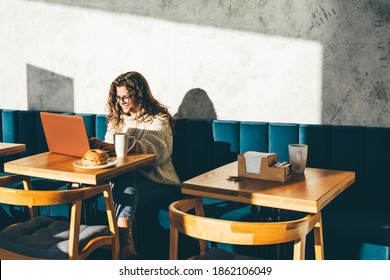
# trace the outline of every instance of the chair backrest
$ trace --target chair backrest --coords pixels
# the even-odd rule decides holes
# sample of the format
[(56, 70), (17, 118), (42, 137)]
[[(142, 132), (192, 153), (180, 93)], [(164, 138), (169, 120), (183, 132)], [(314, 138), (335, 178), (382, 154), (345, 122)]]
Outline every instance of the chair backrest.
[[(203, 240), (241, 245), (263, 245), (284, 243), (294, 241), (294, 259), (304, 259), (305, 244), (306, 236), (316, 225), (321, 220), (321, 213), (309, 214), (300, 219), (280, 222), (245, 222), (233, 221), (204, 217), (202, 201), (200, 197), (177, 201), (171, 204), (169, 208), (171, 227), (171, 247), (170, 255), (171, 259), (177, 259), (177, 231), (189, 236)], [(201, 251), (201, 256), (206, 250), (205, 243), (200, 243)], [(195, 215), (186, 212), (195, 208)]]
[[(70, 213), (68, 247), (67, 254), (69, 259), (85, 259), (91, 252), (100, 247), (111, 246), (113, 259), (119, 259), (119, 245), (118, 232), (115, 215), (111, 189), (109, 184), (102, 185), (69, 190), (58, 190), (48, 191), (32, 190), (30, 178), (23, 176), (5, 176), (0, 178), (0, 203), (23, 206), (29, 207), (31, 218), (37, 217), (38, 212), (34, 210), (35, 206), (43, 206), (61, 204), (71, 204)], [(86, 230), (86, 233), (81, 234), (80, 226), (82, 206), (82, 201), (91, 197), (103, 193), (106, 205), (106, 210), (108, 227), (106, 227), (109, 235), (105, 234), (101, 235), (102, 230), (98, 227), (91, 226), (90, 231)], [(29, 259), (42, 258), (33, 256), (32, 251), (42, 249), (35, 244), (31, 246), (24, 241), (22, 250), (20, 245), (17, 253), (14, 246), (9, 246), (10, 242), (9, 238), (10, 234), (5, 233), (5, 239), (1, 241), (0, 254), (2, 259)], [(35, 224), (26, 222), (24, 228), (30, 227), (26, 232), (20, 231), (21, 234), (34, 234), (36, 229), (42, 236), (39, 238), (48, 238), (53, 237), (45, 232), (55, 234), (58, 232), (53, 230), (44, 232), (37, 230)], [(24, 189), (16, 189), (3, 187), (23, 180)], [(86, 244), (81, 246), (80, 243), (80, 237), (88, 239)], [(18, 223), (5, 228), (1, 233), (5, 232), (10, 228), (18, 226)], [(61, 225), (60, 229), (63, 235), (64, 230)], [(64, 239), (57, 238), (59, 243)], [(92, 232), (96, 228), (100, 232)], [(44, 256), (43, 258), (52, 258)], [(89, 235), (88, 232), (94, 233)]]
[[(13, 188), (0, 187), (0, 203), (23, 206), (42, 206), (60, 204), (66, 204), (84, 200), (109, 189), (109, 185), (103, 185), (101, 186), (87, 187), (79, 189), (67, 190), (55, 190), (49, 191), (31, 190), (11, 189)], [(0, 186), (2, 185), (2, 181), (0, 177)]]

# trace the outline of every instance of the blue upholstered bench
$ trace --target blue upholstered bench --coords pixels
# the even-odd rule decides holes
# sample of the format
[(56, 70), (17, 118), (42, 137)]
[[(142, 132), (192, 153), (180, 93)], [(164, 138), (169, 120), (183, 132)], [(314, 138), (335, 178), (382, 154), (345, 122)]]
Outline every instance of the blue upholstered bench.
[[(304, 143), (309, 145), (308, 167), (356, 171), (356, 182), (327, 206), (323, 211), (325, 247), (325, 259), (390, 259), (390, 187), (387, 176), (390, 165), (390, 128), (319, 125), (218, 120), (178, 119), (174, 139), (173, 162), (182, 181), (237, 159), (237, 154), (250, 150), (264, 152), (276, 152), (281, 161), (288, 161), (288, 143)], [(167, 206), (181, 195), (169, 195), (156, 193), (140, 207), (138, 227), (138, 244), (143, 248), (141, 257), (155, 259), (168, 257), (169, 220)], [(46, 151), (47, 147), (39, 117), (39, 111), (0, 110), (0, 141), (6, 142), (25, 143), (28, 150), (21, 154), (0, 159), (4, 161)], [(238, 220), (248, 218), (253, 210), (251, 206), (205, 198), (205, 210), (207, 214), (217, 217), (233, 217)], [(84, 117), (88, 135), (103, 139), (106, 131), (106, 115), (78, 114)], [(5, 220), (20, 219), (27, 213), (22, 209), (8, 209), (0, 208), (0, 214)], [(34, 186), (41, 188), (66, 188), (65, 182), (55, 182), (34, 178)], [(67, 208), (50, 209), (49, 215), (67, 215)], [(198, 244), (188, 239), (186, 250), (191, 256), (191, 249)], [(96, 202), (97, 219), (102, 200), (98, 198)], [(238, 250), (227, 246), (222, 246), (230, 250)]]

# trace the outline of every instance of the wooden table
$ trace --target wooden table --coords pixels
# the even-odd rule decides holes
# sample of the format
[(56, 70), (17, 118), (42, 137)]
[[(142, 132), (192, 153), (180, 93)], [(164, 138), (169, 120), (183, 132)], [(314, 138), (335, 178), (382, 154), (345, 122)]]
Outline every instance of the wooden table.
[(0, 142), (0, 156), (5, 156), (18, 153), (24, 152), (26, 149), (26, 145), (24, 144), (8, 143)]
[(233, 180), (228, 180), (229, 176), (237, 176), (237, 162), (231, 163), (183, 182), (182, 187), (182, 193), (198, 196), (215, 198), (245, 203), (249, 204), (312, 213), (316, 213), (320, 211), (339, 194), (343, 191), (355, 181), (355, 173), (353, 172), (306, 168), (304, 175), (295, 175), (289, 180), (285, 182), (272, 181), (241, 178), (237, 181)]
[[(103, 183), (110, 179), (136, 169), (140, 167), (154, 163), (156, 155), (152, 154), (134, 154), (121, 158), (115, 158), (118, 162), (114, 166), (102, 169), (84, 169), (74, 166), (73, 163), (81, 158), (64, 155), (49, 152), (45, 152), (5, 163), (4, 168), (5, 172), (21, 175), (29, 176), (68, 182), (77, 183), (77, 188), (79, 184), (96, 185)], [(92, 213), (91, 204), (84, 204), (85, 209), (84, 214), (84, 221), (88, 220), (88, 216), (87, 212)], [(35, 215), (37, 209), (29, 208), (31, 215)], [(31, 181), (25, 185), (25, 189), (31, 189)]]
[(13, 173), (23, 175), (69, 182), (75, 182), (83, 184), (97, 185), (102, 182), (130, 171), (134, 170), (139, 167), (151, 164), (155, 162), (155, 154), (134, 154), (121, 158), (117, 158), (118, 162), (116, 165), (108, 168), (100, 169), (83, 169), (75, 166), (72, 164), (80, 158), (48, 152), (38, 154), (8, 162), (4, 164), (4, 168), (5, 172)]
[[(355, 181), (355, 173), (353, 172), (306, 168), (305, 173), (301, 175), (293, 175), (292, 178), (285, 182), (261, 180), (237, 177), (238, 169), (236, 161), (193, 178), (182, 183), (182, 193), (203, 197), (208, 197), (266, 207), (281, 209), (298, 211), (312, 213), (318, 213), (329, 203)], [(315, 239), (315, 259), (324, 259), (323, 241), (322, 232), (322, 218), (321, 218), (314, 233)], [(277, 259), (286, 258), (286, 249), (285, 245), (277, 245), (276, 252)], [(263, 257), (269, 257), (267, 250)]]

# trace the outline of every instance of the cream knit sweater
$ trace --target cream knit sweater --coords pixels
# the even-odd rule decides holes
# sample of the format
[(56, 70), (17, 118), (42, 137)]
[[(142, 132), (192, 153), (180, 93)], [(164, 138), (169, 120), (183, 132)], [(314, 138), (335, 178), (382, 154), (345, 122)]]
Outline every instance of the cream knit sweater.
[(173, 138), (168, 119), (163, 116), (155, 116), (155, 117), (147, 115), (137, 120), (138, 116), (130, 116), (124, 115), (124, 124), (119, 130), (115, 130), (110, 123), (108, 124), (104, 142), (113, 143), (113, 134), (117, 132), (128, 133), (136, 138), (136, 153), (151, 153), (156, 155), (156, 162), (152, 165), (138, 169), (140, 173), (152, 181), (163, 184), (176, 185), (180, 185), (180, 181), (173, 166), (171, 158), (173, 143)]

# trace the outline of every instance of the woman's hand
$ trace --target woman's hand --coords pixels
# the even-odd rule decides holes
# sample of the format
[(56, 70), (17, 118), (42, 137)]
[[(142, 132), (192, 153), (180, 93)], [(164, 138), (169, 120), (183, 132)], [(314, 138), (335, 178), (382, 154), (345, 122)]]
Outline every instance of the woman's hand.
[(114, 150), (114, 144), (110, 144), (102, 141), (100, 141), (96, 138), (94, 137), (89, 139), (90, 147), (94, 149), (100, 149), (105, 150), (109, 152), (113, 152)]
[(94, 148), (97, 142), (99, 141), (98, 138), (94, 137), (92, 137), (88, 139), (90, 148)]

